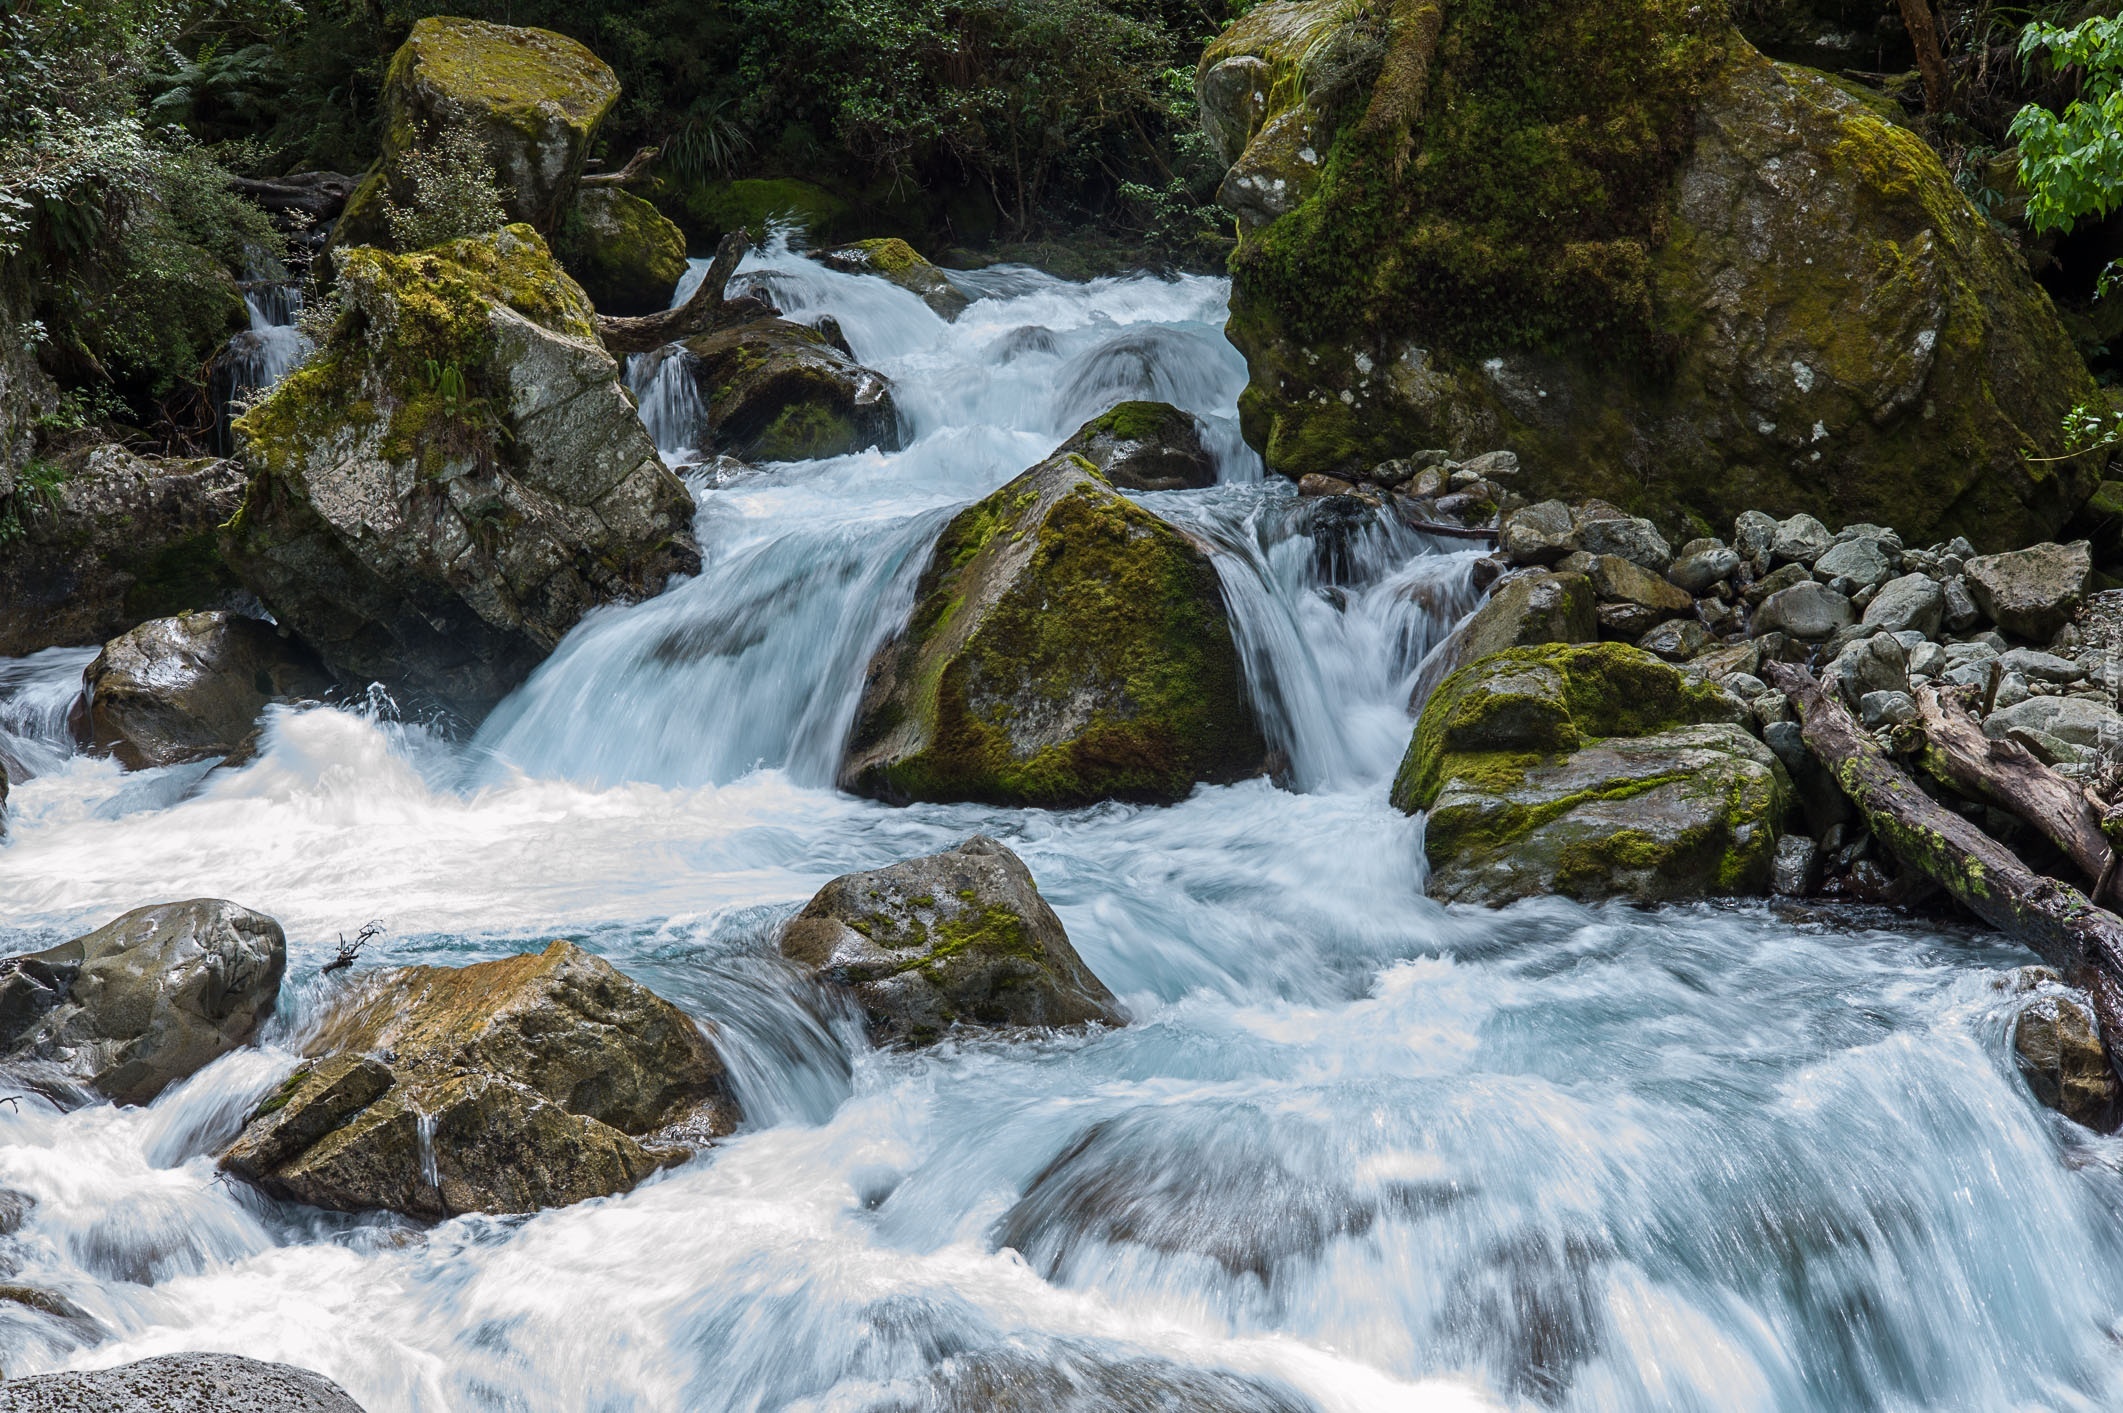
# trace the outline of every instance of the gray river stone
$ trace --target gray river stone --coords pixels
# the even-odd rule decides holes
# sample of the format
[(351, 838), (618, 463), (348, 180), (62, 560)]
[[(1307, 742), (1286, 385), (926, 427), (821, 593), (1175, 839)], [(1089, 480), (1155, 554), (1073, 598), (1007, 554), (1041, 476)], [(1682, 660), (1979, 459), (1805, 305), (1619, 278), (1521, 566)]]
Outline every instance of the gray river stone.
[(226, 1354), (188, 1353), (155, 1357), (105, 1370), (48, 1374), (6, 1381), (0, 1388), (0, 1413), (364, 1413), (360, 1406), (332, 1380), (303, 1368)]

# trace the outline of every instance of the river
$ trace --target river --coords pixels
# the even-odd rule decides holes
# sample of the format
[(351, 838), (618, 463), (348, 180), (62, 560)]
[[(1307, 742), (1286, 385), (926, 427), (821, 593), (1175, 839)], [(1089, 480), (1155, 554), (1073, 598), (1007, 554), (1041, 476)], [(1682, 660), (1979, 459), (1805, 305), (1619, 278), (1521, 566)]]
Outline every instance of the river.
[[(1727, 1410), (2123, 1409), (2123, 1148), (2039, 1109), (2013, 1070), (2008, 1035), (2022, 950), (1981, 935), (1914, 930), (1885, 916), (1701, 905), (1644, 912), (1544, 900), (1499, 913), (1445, 909), (1424, 898), (1420, 826), (1385, 803), (1422, 660), (1473, 602), (1467, 552), (1377, 520), (1347, 522), (1267, 479), (1236, 433), (1244, 366), (1222, 336), (1223, 281), (1137, 277), (1070, 285), (1021, 269), (966, 277), (984, 297), (953, 325), (884, 282), (831, 273), (777, 246), (745, 267), (794, 318), (833, 314), (859, 358), (894, 378), (909, 446), (695, 483), (705, 570), (650, 603), (595, 612), (468, 743), (399, 718), (389, 704), (274, 712), (262, 754), (242, 769), (124, 773), (67, 745), (64, 717), (89, 651), (0, 662), (0, 746), (17, 778), (0, 858), (0, 947), (46, 946), (150, 901), (220, 895), (276, 916), (290, 935), (289, 983), (259, 1048), (226, 1057), (145, 1109), (0, 1105), (0, 1188), (31, 1200), (0, 1248), (0, 1280), (63, 1296), (65, 1318), (0, 1298), (0, 1366), (8, 1375), (215, 1348), (325, 1371), (374, 1413), (626, 1413), (631, 1410)], [(904, 619), (926, 548), (954, 509), (997, 488), (1121, 396), (1168, 399), (1208, 422), (1223, 483), (1142, 500), (1215, 546), (1254, 698), (1286, 771), (1160, 808), (1112, 805), (1069, 813), (868, 803), (831, 788), (868, 656)], [(731, 1139), (623, 1197), (517, 1218), (462, 1217), (435, 1227), (284, 1206), (216, 1177), (212, 1155), (296, 1061), (293, 1046), (337, 985), (320, 965), (367, 920), (388, 928), (362, 964), (470, 962), (572, 937), (714, 1026), (748, 1117)], [(949, 847), (980, 831), (1021, 853), (1085, 959), (1134, 1016), (1125, 1030), (1041, 1039), (962, 1038), (916, 1054), (873, 1050), (847, 1012), (777, 960), (777, 926), (831, 876)], [(684, 460), (674, 389), (643, 380), (643, 413), (673, 461)]]

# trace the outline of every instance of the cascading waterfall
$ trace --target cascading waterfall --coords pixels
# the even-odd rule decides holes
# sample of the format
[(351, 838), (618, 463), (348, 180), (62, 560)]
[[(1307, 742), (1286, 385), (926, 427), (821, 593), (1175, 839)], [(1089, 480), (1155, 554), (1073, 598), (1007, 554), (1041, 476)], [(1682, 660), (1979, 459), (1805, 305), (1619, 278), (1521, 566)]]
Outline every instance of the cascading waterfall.
[[(391, 719), (388, 709), (274, 711), (258, 758), (149, 801), (143, 783), (62, 744), (78, 652), (0, 666), (0, 749), (45, 751), (17, 780), (0, 876), (10, 952), (75, 934), (143, 901), (216, 894), (271, 912), (290, 932), (290, 981), (260, 1049), (229, 1056), (143, 1110), (0, 1108), (0, 1191), (25, 1204), (0, 1246), (5, 1281), (57, 1295), (63, 1316), (0, 1299), (0, 1363), (11, 1373), (189, 1348), (227, 1349), (324, 1370), (375, 1412), (988, 1409), (994, 1379), (1059, 1409), (2080, 1410), (2123, 1408), (2122, 1150), (2037, 1108), (2009, 1061), (2010, 976), (2027, 954), (1993, 940), (1707, 906), (1644, 912), (1543, 901), (1496, 914), (1448, 912), (1421, 897), (1420, 827), (1384, 802), (1426, 658), (1472, 601), (1464, 549), (1270, 485), (1236, 435), (1243, 367), (1221, 336), (1222, 283), (1137, 277), (1072, 285), (1014, 269), (965, 277), (982, 298), (953, 325), (886, 283), (835, 274), (778, 247), (743, 271), (795, 318), (836, 317), (859, 358), (895, 379), (908, 447), (699, 480), (703, 574), (648, 603), (593, 614), (465, 748)], [(1035, 462), (1106, 401), (1161, 396), (1208, 420), (1223, 483), (1143, 500), (1214, 547), (1255, 701), (1284, 769), (1165, 809), (884, 808), (830, 788), (866, 658), (904, 617), (924, 553), (951, 512)], [(390, 924), (380, 963), (460, 963), (570, 936), (715, 1025), (748, 1120), (718, 1148), (622, 1197), (519, 1218), (417, 1223), (291, 1209), (215, 1178), (211, 1155), (283, 1077), (338, 983), (318, 973), (337, 933), (373, 916)], [(969, 1039), (913, 1055), (872, 1051), (853, 1018), (774, 955), (779, 923), (829, 877), (953, 845), (976, 830), (1007, 839), (1135, 1022), (1120, 1032), (1039, 1040)], [(682, 462), (698, 411), (653, 412), (650, 382), (636, 387), (666, 455)]]
[(247, 274), (243, 294), (249, 322), (248, 329), (231, 337), (215, 368), (215, 399), (225, 418), (231, 405), (275, 386), (307, 356), (311, 346), (296, 324), (302, 307), (301, 286), (291, 280), (274, 278), (254, 269)]

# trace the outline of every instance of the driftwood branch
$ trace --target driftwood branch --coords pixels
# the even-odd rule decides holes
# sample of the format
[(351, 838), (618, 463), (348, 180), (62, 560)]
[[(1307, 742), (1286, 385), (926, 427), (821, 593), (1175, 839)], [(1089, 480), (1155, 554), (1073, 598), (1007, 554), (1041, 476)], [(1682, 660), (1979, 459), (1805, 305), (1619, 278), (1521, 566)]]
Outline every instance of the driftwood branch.
[(272, 213), (299, 212), (317, 221), (327, 220), (340, 214), (359, 181), (354, 177), (334, 172), (310, 172), (274, 179), (257, 179), (234, 176), (227, 178), (230, 189), (255, 201)]
[(696, 291), (683, 305), (651, 315), (636, 317), (597, 316), (596, 329), (607, 350), (615, 356), (652, 351), (669, 343), (716, 327), (727, 286), (752, 242), (749, 232), (741, 229), (723, 236), (707, 274)]
[(579, 178), (579, 184), (585, 186), (627, 186), (642, 178), (649, 166), (658, 155), (659, 149), (653, 146), (646, 146), (639, 149), (619, 171), (610, 173), (587, 173)]
[(2017, 742), (1987, 738), (1973, 717), (1948, 705), (1936, 688), (1926, 686), (1917, 695), (1925, 743), (1919, 758), (1924, 771), (1957, 792), (2007, 811), (2035, 827), (2069, 857), (2090, 882), (2099, 883), (2109, 871), (2112, 854), (2099, 817), (2080, 786), (2048, 767)]
[(2123, 919), (2095, 905), (2080, 890), (2038, 874), (1969, 821), (1928, 797), (1838, 700), (1806, 668), (1772, 662), (1763, 666), (1773, 685), (1786, 693), (1801, 715), (1803, 740), (1868, 822), (1873, 833), (1907, 866), (1933, 878), (1980, 919), (2022, 942), (2092, 996), (2105, 1038), (2123, 1037)]

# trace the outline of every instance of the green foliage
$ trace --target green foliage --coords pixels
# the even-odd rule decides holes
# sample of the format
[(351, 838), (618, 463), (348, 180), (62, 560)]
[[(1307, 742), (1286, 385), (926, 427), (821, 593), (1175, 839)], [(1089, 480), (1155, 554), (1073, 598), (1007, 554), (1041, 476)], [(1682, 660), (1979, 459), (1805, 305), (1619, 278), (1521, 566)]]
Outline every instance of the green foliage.
[(467, 125), (455, 124), (444, 127), (400, 158), (400, 170), (412, 204), (401, 207), (387, 195), (383, 198), (383, 211), (394, 246), (402, 252), (425, 249), (467, 236), (499, 229), (507, 221), (493, 164), (480, 136)]
[(2123, 19), (2092, 19), (2070, 28), (2035, 22), (2021, 34), (2020, 53), (2029, 62), (2045, 54), (2056, 68), (2075, 67), (2081, 75), (2080, 94), (2059, 114), (2033, 103), (2023, 108), (2013, 123), (2010, 134), (2020, 147), (2020, 176), (2029, 193), (2027, 221), (2035, 231), (2070, 231), (2081, 218), (2105, 216), (2123, 202)]

